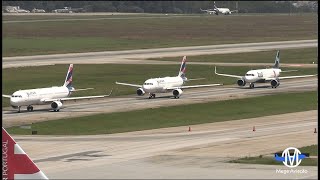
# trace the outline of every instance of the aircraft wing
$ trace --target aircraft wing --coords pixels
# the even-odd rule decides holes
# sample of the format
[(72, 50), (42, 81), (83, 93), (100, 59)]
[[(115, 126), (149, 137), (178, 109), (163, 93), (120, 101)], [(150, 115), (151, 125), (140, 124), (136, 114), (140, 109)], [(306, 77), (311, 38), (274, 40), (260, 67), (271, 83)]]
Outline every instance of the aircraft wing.
[(215, 74), (217, 75), (229, 77), (240, 78), (244, 77), (242, 76), (235, 75), (227, 74), (221, 74), (216, 72), (216, 66), (215, 68)]
[(142, 86), (141, 85), (133, 84), (126, 83), (116, 82), (116, 84), (129, 86), (134, 87), (136, 87), (141, 88)]
[(184, 89), (199, 88), (206, 87), (219, 86), (224, 84), (207, 84), (205, 85), (199, 85), (185, 86), (175, 87), (165, 88), (168, 90), (180, 89)]
[(201, 11), (207, 12), (212, 11), (216, 12), (216, 10), (214, 9), (208, 9), (204, 10), (200, 8)]
[(9, 98), (11, 98), (11, 95), (7, 95), (3, 94), (2, 97)]
[(105, 95), (90, 96), (76, 97), (68, 97), (64, 98), (48, 99), (43, 99), (40, 101), (45, 102), (61, 101), (70, 101), (83, 100), (87, 99), (87, 100), (91, 99), (102, 98), (109, 97), (112, 93), (113, 90), (111, 90), (109, 94)]
[(281, 73), (286, 72), (295, 72), (299, 70), (287, 70), (285, 71), (281, 71)]
[(290, 79), (299, 78), (312, 77), (317, 76), (317, 74), (313, 75), (305, 75), (295, 76), (291, 76), (279, 77), (277, 78), (281, 80), (282, 79)]

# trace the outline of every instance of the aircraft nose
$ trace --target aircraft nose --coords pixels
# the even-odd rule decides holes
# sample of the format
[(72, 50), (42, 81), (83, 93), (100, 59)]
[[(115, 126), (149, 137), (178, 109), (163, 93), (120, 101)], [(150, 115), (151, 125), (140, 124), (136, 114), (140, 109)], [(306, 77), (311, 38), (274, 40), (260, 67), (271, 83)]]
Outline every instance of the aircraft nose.
[(15, 98), (10, 98), (10, 104), (13, 106), (17, 106), (18, 100)]
[(252, 81), (253, 77), (251, 76), (245, 76), (245, 80), (248, 82)]
[(142, 88), (145, 92), (146, 91), (150, 89), (149, 85), (143, 85)]

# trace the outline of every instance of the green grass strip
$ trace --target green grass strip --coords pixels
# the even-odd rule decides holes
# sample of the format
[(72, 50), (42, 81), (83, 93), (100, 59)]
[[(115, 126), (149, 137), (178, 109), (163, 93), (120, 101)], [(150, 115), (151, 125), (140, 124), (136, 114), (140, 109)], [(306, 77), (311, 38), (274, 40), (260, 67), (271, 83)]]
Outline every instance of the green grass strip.
[(31, 134), (31, 130), (37, 130), (38, 134), (57, 135), (78, 135), (101, 134), (105, 134), (125, 132), (152, 129), (187, 125), (209, 123), (264, 116), (286, 113), (304, 111), (317, 109), (317, 91), (296, 93), (289, 93), (241, 99), (230, 100), (188, 105), (165, 107), (156, 108), (126, 112), (93, 115), (89, 116), (63, 119), (43, 122), (33, 124), (31, 129), (22, 129), (19, 127), (8, 128), (8, 132), (14, 134)]

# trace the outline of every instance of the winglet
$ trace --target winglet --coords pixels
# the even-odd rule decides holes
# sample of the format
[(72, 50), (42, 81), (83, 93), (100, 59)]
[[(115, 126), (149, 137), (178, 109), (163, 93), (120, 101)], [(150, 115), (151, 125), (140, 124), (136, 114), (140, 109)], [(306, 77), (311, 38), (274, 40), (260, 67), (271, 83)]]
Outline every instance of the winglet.
[(48, 179), (46, 176), (36, 165), (22, 149), (14, 140), (2, 126), (2, 179)]
[(217, 74), (216, 69), (216, 65), (215, 68), (215, 74)]

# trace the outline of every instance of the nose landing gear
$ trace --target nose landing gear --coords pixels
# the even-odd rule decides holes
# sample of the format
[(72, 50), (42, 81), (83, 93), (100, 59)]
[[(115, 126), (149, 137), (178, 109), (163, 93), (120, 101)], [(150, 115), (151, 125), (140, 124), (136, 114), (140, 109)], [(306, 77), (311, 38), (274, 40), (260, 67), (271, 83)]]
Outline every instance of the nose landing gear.
[(157, 96), (153, 93), (149, 93), (149, 99), (154, 98)]
[[(27, 111), (32, 112), (33, 110), (33, 106), (29, 105), (27, 108)], [(19, 110), (20, 112), (20, 108), (19, 106)]]
[(250, 87), (249, 85), (250, 89), (252, 89), (254, 88), (254, 83), (250, 83)]

